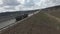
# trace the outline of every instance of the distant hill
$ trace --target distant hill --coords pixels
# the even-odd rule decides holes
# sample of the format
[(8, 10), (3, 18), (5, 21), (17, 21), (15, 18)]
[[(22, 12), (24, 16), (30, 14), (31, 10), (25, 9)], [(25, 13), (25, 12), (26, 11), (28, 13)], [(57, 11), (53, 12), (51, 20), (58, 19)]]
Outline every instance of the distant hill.
[(12, 12), (7, 11), (2, 13), (0, 13), (0, 17), (3, 16), (8, 16), (16, 14), (20, 15), (23, 14), (27, 14), (32, 13), (37, 11), (39, 10), (30, 10), (26, 11), (10, 11)]
[(18, 11), (6, 12), (0, 13), (0, 21), (8, 20), (14, 18), (23, 14), (29, 14), (37, 11), (39, 10), (30, 10), (28, 11)]

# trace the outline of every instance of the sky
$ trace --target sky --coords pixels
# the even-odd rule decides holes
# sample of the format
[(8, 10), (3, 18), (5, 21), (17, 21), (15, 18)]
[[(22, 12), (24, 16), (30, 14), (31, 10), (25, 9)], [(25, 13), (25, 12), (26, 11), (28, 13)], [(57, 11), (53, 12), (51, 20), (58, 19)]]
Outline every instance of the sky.
[(41, 9), (53, 6), (58, 5), (60, 5), (60, 0), (0, 0), (0, 14), (1, 12), (5, 12), (9, 11), (7, 12), (11, 11), (15, 11), (28, 10), (32, 10), (37, 9)]

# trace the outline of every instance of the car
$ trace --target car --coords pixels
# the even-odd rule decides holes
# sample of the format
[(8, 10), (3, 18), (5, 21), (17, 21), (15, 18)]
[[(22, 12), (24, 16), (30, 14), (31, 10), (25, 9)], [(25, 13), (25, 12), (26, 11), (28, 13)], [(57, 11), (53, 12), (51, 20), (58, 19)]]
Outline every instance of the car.
[(18, 15), (15, 19), (17, 20), (15, 21), (19, 21), (29, 16), (27, 15), (29, 14), (24, 14), (19, 16)]

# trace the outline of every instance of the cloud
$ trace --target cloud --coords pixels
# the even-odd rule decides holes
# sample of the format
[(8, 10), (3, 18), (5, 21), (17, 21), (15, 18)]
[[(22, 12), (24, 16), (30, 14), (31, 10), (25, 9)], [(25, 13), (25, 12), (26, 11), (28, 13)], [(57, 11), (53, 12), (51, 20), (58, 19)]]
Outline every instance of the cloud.
[(41, 9), (49, 7), (58, 5), (59, 4), (56, 4), (58, 1), (60, 6), (60, 1), (59, 3), (60, 0), (56, 1), (54, 0), (39, 0), (37, 1), (35, 0), (35, 7)]
[(15, 10), (15, 11), (18, 10), (16, 11), (25, 10), (31, 10), (38, 9), (42, 9), (48, 7), (55, 6), (56, 5), (60, 5), (60, 0), (0, 0), (0, 12), (12, 11)]
[(20, 3), (17, 2), (17, 0), (3, 0), (4, 5), (11, 6), (16, 6), (20, 4)]
[(26, 0), (24, 4), (25, 7), (31, 7), (35, 5), (34, 1), (32, 0)]
[(17, 0), (20, 4), (24, 4), (25, 0)]
[(2, 0), (0, 0), (0, 5), (3, 4)]

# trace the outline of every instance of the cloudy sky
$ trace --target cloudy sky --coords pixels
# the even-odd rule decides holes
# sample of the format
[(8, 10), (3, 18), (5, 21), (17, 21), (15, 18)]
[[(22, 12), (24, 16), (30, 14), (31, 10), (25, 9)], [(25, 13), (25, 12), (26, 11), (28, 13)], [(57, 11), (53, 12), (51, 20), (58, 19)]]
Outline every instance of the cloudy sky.
[(31, 10), (36, 9), (40, 9), (53, 6), (58, 5), (60, 5), (60, 0), (0, 0), (0, 12), (12, 11), (16, 11), (17, 9), (17, 11), (24, 10)]

